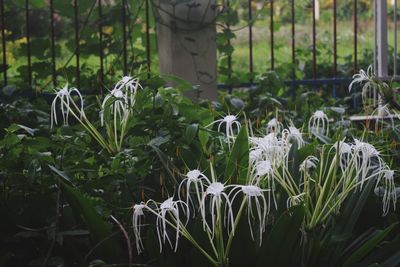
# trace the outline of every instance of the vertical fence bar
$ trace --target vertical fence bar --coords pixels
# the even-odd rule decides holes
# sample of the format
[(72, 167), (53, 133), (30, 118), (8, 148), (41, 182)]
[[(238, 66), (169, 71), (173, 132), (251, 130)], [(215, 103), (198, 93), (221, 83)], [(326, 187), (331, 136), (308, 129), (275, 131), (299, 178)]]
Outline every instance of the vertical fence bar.
[(312, 60), (313, 58), (312, 65), (313, 63), (312, 67), (313, 79), (316, 79), (316, 12), (315, 7), (316, 9), (315, 2), (317, 0), (312, 0), (312, 40)]
[(273, 16), (274, 10), (274, 1), (272, 0), (270, 0), (270, 29), (271, 47), (271, 69), (274, 70), (274, 20)]
[(147, 69), (147, 77), (150, 78), (151, 74), (151, 63), (150, 38), (150, 33), (149, 6), (149, 0), (145, 0), (145, 12), (146, 30), (146, 51)]
[[(333, 0), (333, 77), (336, 78), (337, 76), (337, 1), (335, 0)], [(337, 93), (336, 88), (337, 85), (335, 81), (333, 84), (332, 97), (335, 98), (336, 98)]]
[[(253, 20), (252, 13), (252, 0), (248, 0), (248, 9), (249, 31), (249, 68), (250, 76), (252, 77), (253, 71), (253, 46), (252, 27)], [(252, 79), (251, 77), (251, 82), (253, 81), (253, 77)]]
[(127, 70), (127, 43), (126, 24), (126, 0), (122, 0), (122, 8), (121, 6), (122, 12), (122, 21), (123, 39), (123, 74), (124, 76), (127, 75), (128, 71)]
[(75, 47), (76, 63), (76, 77), (77, 87), (80, 88), (80, 45), (79, 26), (79, 9), (78, 0), (74, 0), (74, 18), (75, 38), (75, 43), (76, 49)]
[(292, 39), (292, 75), (292, 79), (295, 80), (295, 69), (296, 63), (295, 44), (295, 0), (292, 0), (291, 3), (291, 13)]
[[(230, 53), (229, 52), (227, 60), (228, 68), (228, 82), (229, 87), (228, 89), (230, 95), (232, 92), (232, 86), (231, 82), (232, 78), (232, 54)], [(230, 0), (227, 0), (227, 11), (228, 17), (227, 28), (229, 32), (230, 30), (230, 21), (229, 23), (230, 17)], [(227, 43), (229, 47), (231, 46), (231, 42), (229, 37)]]
[(7, 84), (7, 68), (6, 49), (6, 45), (5, 26), (5, 17), (4, 4), (4, 0), (0, 0), (0, 4), (1, 24), (2, 45), (2, 64), (3, 68), (4, 86), (8, 85)]
[(393, 71), (393, 76), (397, 76), (397, 0), (394, 0), (394, 5), (393, 9), (394, 11), (393, 18), (394, 26), (393, 24), (394, 32), (394, 47), (393, 60), (394, 64)]
[(50, 9), (50, 26), (51, 48), (52, 68), (52, 82), (54, 87), (58, 86), (57, 85), (56, 78), (56, 68), (55, 49), (55, 36), (54, 17), (54, 11), (53, 0), (51, 0), (49, 1)]
[(375, 0), (373, 0), (373, 9), (374, 27), (374, 50), (373, 48), (374, 54), (374, 62), (373, 60), (374, 65), (374, 69), (375, 75), (377, 72), (377, 52), (376, 54), (377, 50), (377, 1)]
[(335, 0), (333, 0), (333, 77), (336, 78), (337, 74), (337, 1)]
[(29, 0), (25, 0), (25, 11), (26, 27), (26, 31), (27, 49), (27, 53), (28, 81), (29, 87), (33, 86), (32, 85), (32, 73), (31, 54), (31, 50), (30, 31), (30, 20), (29, 13), (30, 15), (29, 5)]
[(377, 43), (377, 73), (379, 77), (388, 77), (388, 53), (387, 55), (388, 48), (387, 29), (388, 31), (387, 16), (387, 1), (377, 1), (376, 9), (377, 21), (376, 35)]
[(358, 68), (357, 55), (357, 44), (358, 40), (357, 36), (358, 32), (358, 21), (357, 12), (358, 14), (357, 7), (357, 0), (353, 0), (353, 19), (354, 43), (354, 54), (353, 69), (353, 73), (356, 73)]
[(99, 50), (100, 70), (99, 74), (100, 82), (100, 92), (99, 92), (101, 96), (103, 95), (104, 77), (104, 57), (103, 44), (103, 40), (102, 17), (103, 16), (102, 11), (102, 0), (98, 0), (98, 14), (99, 18), (98, 21), (99, 41)]

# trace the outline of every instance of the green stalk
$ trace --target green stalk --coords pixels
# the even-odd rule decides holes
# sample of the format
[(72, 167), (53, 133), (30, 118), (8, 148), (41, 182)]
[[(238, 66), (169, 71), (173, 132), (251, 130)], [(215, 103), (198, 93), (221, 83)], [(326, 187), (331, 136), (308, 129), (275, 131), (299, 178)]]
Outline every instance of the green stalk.
[(219, 263), (221, 267), (225, 267), (226, 261), (225, 254), (225, 250), (223, 232), (223, 223), (221, 211), (221, 199), (218, 199), (218, 207), (220, 208), (217, 208), (217, 222), (218, 227), (216, 235), (218, 247), (219, 257)]
[[(195, 240), (187, 230), (184, 224), (181, 223), (183, 222), (179, 222), (180, 226), (180, 231), (182, 235), (199, 250), (201, 254), (202, 254), (216, 267), (220, 267), (219, 263), (212, 258)], [(170, 221), (166, 219), (166, 223), (172, 227), (176, 230), (177, 230), (177, 227), (172, 223)], [(146, 209), (158, 217), (160, 215), (157, 213), (149, 208)], [(172, 216), (174, 219), (174, 220), (176, 219)]]
[[(67, 106), (69, 111), (78, 121), (96, 140), (97, 142), (111, 154), (113, 152), (111, 148), (107, 145), (102, 137), (98, 132), (90, 123), (87, 119), (84, 113), (83, 114), (81, 113), (82, 118), (86, 121), (85, 122), (78, 116), (75, 113), (69, 106)], [(74, 102), (75, 101), (71, 101), (77, 110), (79, 111), (79, 109)], [(65, 103), (67, 103), (63, 100), (61, 100)]]
[[(233, 239), (234, 235), (234, 231), (236, 231), (237, 227), (241, 217), (241, 215), (244, 209), (245, 205), (247, 199), (244, 197), (242, 201), (241, 205), (235, 219), (234, 223), (234, 227), (233, 232), (230, 233), (229, 238), (227, 242), (227, 245), (225, 251), (226, 255), (224, 256), (227, 257), (229, 256), (229, 253)], [(249, 208), (251, 208), (250, 206)]]

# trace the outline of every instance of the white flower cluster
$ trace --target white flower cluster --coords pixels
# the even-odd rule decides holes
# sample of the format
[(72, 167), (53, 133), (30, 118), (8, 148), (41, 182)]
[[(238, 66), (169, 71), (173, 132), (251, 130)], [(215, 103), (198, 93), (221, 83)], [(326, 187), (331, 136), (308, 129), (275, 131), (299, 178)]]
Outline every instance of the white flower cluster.
[(135, 97), (138, 89), (142, 89), (138, 79), (128, 76), (124, 76), (106, 96), (102, 103), (102, 108), (100, 112), (101, 125), (105, 124), (104, 123), (104, 113), (108, 107), (110, 111), (114, 116), (114, 121), (117, 121), (118, 118), (122, 125), (129, 116), (131, 112), (131, 108), (135, 102)]
[[(127, 117), (130, 112), (129, 108), (133, 106), (135, 102), (135, 98), (137, 90), (142, 88), (137, 78), (126, 76), (124, 76), (106, 96), (102, 102), (100, 114), (101, 123), (103, 126), (104, 120), (104, 111), (109, 108), (112, 114), (122, 123)], [(69, 88), (67, 83), (66, 86), (56, 92), (56, 94), (51, 106), (51, 128), (53, 125), (53, 121), (56, 125), (58, 124), (57, 117), (57, 100), (60, 100), (60, 107), (64, 125), (68, 124), (69, 113), (79, 120), (85, 116), (83, 104), (83, 96), (77, 88)], [(73, 97), (74, 92), (78, 97), (80, 106), (77, 105)]]
[[(363, 190), (367, 182), (372, 181), (375, 185), (375, 191), (383, 196), (383, 215), (387, 214), (392, 201), (395, 206), (398, 190), (394, 182), (394, 172), (390, 170), (383, 160), (379, 152), (373, 145), (356, 139), (351, 143), (340, 141), (330, 146), (324, 146), (328, 151), (323, 148), (319, 158), (312, 155), (308, 156), (299, 166), (300, 177), (292, 177), (291, 171), (293, 162), (289, 161), (289, 154), (295, 142), (299, 148), (305, 145), (303, 134), (293, 125), (284, 130), (281, 123), (274, 120), (267, 127), (267, 134), (263, 136), (249, 136), (249, 165), (245, 184), (224, 184), (218, 181), (214, 172), (214, 168), (210, 164), (211, 179), (198, 169), (188, 171), (179, 186), (176, 200), (170, 198), (162, 203), (157, 203), (153, 200), (135, 205), (133, 211), (133, 227), (136, 239), (137, 252), (142, 252), (141, 230), (143, 223), (144, 211), (156, 216), (156, 226), (161, 251), (167, 241), (176, 251), (179, 237), (183, 236), (190, 241), (194, 242), (186, 227), (191, 216), (200, 215), (203, 224), (203, 228), (212, 243), (219, 230), (230, 236), (234, 235), (235, 229), (243, 210), (246, 214), (251, 236), (255, 240), (254, 232), (258, 234), (258, 239), (261, 244), (271, 207), (277, 209), (276, 188), (278, 184), (287, 194), (287, 208), (297, 205), (304, 205), (306, 209), (305, 226), (311, 228), (322, 223), (338, 211), (341, 205), (350, 193)], [(239, 130), (240, 124), (236, 122), (236, 116), (228, 115), (230, 119), (217, 120), (219, 131), (222, 124), (226, 122), (226, 142), (231, 143), (236, 137), (232, 128), (234, 124)], [(325, 114), (320, 113), (311, 124), (317, 123), (317, 128), (325, 129), (327, 123), (318, 121), (327, 119)], [(241, 202), (239, 210), (232, 208), (237, 201)], [(171, 233), (175, 234), (175, 244), (173, 244)], [(173, 231), (166, 229), (171, 227)]]
[[(356, 181), (355, 187), (361, 190), (366, 182), (372, 179), (376, 181), (375, 192), (379, 191), (383, 191), (383, 214), (386, 215), (389, 210), (391, 201), (393, 202), (393, 206), (395, 209), (397, 197), (397, 193), (394, 181), (394, 171), (389, 168), (382, 158), (379, 151), (371, 144), (355, 139), (354, 138), (354, 143), (346, 143), (342, 141), (338, 141), (332, 148), (336, 149), (339, 155), (340, 168), (346, 180), (344, 184), (350, 184), (355, 182), (351, 180), (355, 177)], [(351, 172), (356, 173), (352, 175), (345, 175)]]
[[(263, 232), (265, 231), (267, 216), (270, 211), (271, 201), (277, 207), (274, 194), (275, 188), (275, 181), (273, 177), (273, 170), (278, 168), (278, 166), (287, 162), (287, 156), (294, 139), (300, 147), (305, 143), (299, 130), (293, 126), (279, 133), (277, 125), (270, 129), (270, 133), (262, 137), (250, 137), (249, 142), (251, 146), (249, 153), (249, 176), (245, 185), (233, 184), (226, 185), (217, 181), (213, 172), (211, 180), (202, 172), (196, 169), (188, 171), (178, 188), (178, 200), (168, 199), (162, 203), (157, 203), (151, 200), (147, 202), (135, 205), (133, 211), (133, 228), (135, 233), (137, 250), (141, 253), (143, 246), (140, 236), (144, 213), (144, 209), (156, 216), (157, 231), (161, 250), (166, 241), (176, 250), (177, 243), (173, 246), (166, 227), (167, 225), (175, 231), (176, 243), (180, 234), (187, 235), (186, 225), (191, 213), (194, 217), (197, 211), (202, 219), (204, 229), (212, 240), (214, 238), (217, 224), (223, 223), (228, 235), (234, 235), (235, 223), (238, 218), (240, 211), (235, 214), (232, 205), (241, 195), (242, 204), (246, 211), (250, 232), (253, 239), (255, 231), (259, 235), (258, 239), (261, 246)], [(225, 134), (228, 145), (235, 139), (234, 126), (239, 130), (240, 124), (235, 116), (229, 115), (215, 122), (220, 132), (222, 124), (226, 124)], [(180, 209), (186, 218), (177, 218)], [(168, 206), (167, 210), (161, 207)], [(183, 191), (185, 196), (181, 196)]]
[[(254, 220), (252, 205), (255, 204), (259, 228), (260, 240), (261, 245), (262, 235), (266, 227), (267, 204), (264, 194), (265, 190), (256, 185), (225, 185), (219, 182), (211, 180), (198, 170), (195, 169), (188, 172), (185, 179), (179, 184), (179, 189), (185, 188), (186, 201), (182, 200), (181, 196), (175, 201), (172, 196), (160, 204), (152, 200), (134, 205), (133, 212), (133, 227), (136, 240), (136, 245), (138, 253), (142, 253), (143, 245), (141, 238), (141, 230), (145, 210), (156, 216), (156, 225), (160, 248), (160, 253), (167, 240), (172, 248), (177, 249), (179, 236), (187, 234), (186, 226), (191, 214), (199, 213), (203, 222), (203, 228), (213, 240), (218, 226), (223, 222), (228, 234), (234, 234), (236, 215), (233, 211), (232, 205), (239, 194), (242, 194), (243, 199), (247, 206), (248, 221), (252, 237), (253, 237), (252, 220)], [(175, 245), (172, 243), (167, 226), (173, 229), (175, 237)], [(184, 218), (180, 218), (179, 214), (183, 214)]]
[[(115, 154), (121, 150), (124, 138), (126, 134), (129, 120), (132, 114), (132, 108), (135, 102), (138, 89), (142, 89), (138, 79), (127, 76), (125, 76), (115, 85), (114, 89), (109, 92), (105, 97), (101, 105), (100, 118), (101, 126), (105, 126), (108, 139), (104, 138), (102, 133), (89, 121), (85, 114), (83, 106), (83, 99), (81, 94), (77, 88), (68, 88), (68, 85), (57, 92), (51, 106), (51, 127), (53, 127), (53, 122), (57, 125), (57, 104), (60, 99), (60, 107), (64, 125), (68, 125), (69, 114), (71, 114), (97, 141), (103, 148), (111, 154)], [(79, 104), (75, 103), (75, 99), (72, 95), (73, 93), (78, 96)]]

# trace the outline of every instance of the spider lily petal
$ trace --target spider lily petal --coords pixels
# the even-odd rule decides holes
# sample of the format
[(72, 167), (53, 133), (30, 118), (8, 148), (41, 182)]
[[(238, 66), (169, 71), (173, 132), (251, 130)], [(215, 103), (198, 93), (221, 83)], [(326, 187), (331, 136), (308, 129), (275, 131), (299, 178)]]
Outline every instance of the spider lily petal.
[(384, 162), (380, 155), (379, 151), (371, 144), (354, 139), (355, 143), (352, 147), (355, 158), (357, 171), (360, 173), (360, 189), (362, 189), (364, 182), (370, 178), (377, 177), (384, 171), (385, 167)]
[(249, 154), (249, 158), (250, 164), (254, 164), (258, 162), (262, 157), (263, 155), (263, 151), (261, 149), (257, 148), (258, 149), (251, 150)]
[(255, 185), (232, 185), (233, 187), (232, 191), (230, 192), (228, 196), (233, 195), (231, 199), (232, 203), (241, 191), (246, 199), (247, 207), (247, 211), (248, 223), (252, 239), (254, 240), (253, 230), (251, 220), (252, 217), (254, 220), (253, 209), (253, 203), (254, 201), (257, 213), (257, 217), (259, 226), (259, 244), (261, 247), (262, 239), (262, 235), (265, 230), (266, 224), (267, 214), (269, 213), (270, 207), (269, 202), (267, 203), (266, 199), (263, 192), (270, 191), (266, 189), (262, 189)]
[[(397, 190), (399, 189), (395, 187), (394, 176), (394, 172), (393, 170), (385, 169), (382, 176), (377, 181), (375, 188), (375, 193), (378, 194), (382, 191), (383, 191), (383, 216), (387, 215), (388, 211), (389, 212), (391, 200), (395, 211), (398, 194)], [(378, 188), (378, 186), (381, 182), (382, 186)]]
[[(214, 237), (216, 221), (219, 219), (224, 221), (224, 222), (228, 221), (228, 233), (229, 231), (229, 227), (232, 234), (234, 230), (234, 221), (231, 201), (229, 199), (228, 195), (224, 192), (225, 188), (224, 184), (217, 182), (213, 182), (208, 185), (205, 193), (202, 198), (201, 209), (201, 213), (203, 220), (203, 227), (208, 230), (211, 234), (211, 238)], [(206, 218), (206, 198), (210, 199), (209, 200), (209, 204), (211, 220), (211, 225), (208, 224)], [(222, 204), (225, 200), (225, 212), (222, 211)], [(218, 218), (219, 215), (222, 218)], [(226, 217), (224, 216), (226, 213)]]
[(265, 184), (266, 187), (268, 192), (268, 213), (271, 201), (271, 197), (272, 199), (276, 208), (277, 208), (277, 204), (274, 192), (275, 192), (275, 183), (272, 173), (273, 175), (273, 166), (272, 162), (267, 159), (267, 160), (260, 161), (255, 164), (256, 165), (251, 166), (251, 172), (250, 183), (253, 185)]
[(352, 90), (354, 84), (358, 83), (367, 82), (371, 80), (372, 77), (373, 79), (373, 74), (372, 65), (370, 65), (367, 70), (367, 74), (364, 70), (361, 69), (359, 73), (353, 75), (353, 80), (350, 84), (348, 88), (349, 92)]
[[(76, 111), (79, 115), (80, 119), (84, 115), (83, 104), (83, 99), (81, 94), (78, 89), (74, 88), (68, 88), (68, 83), (63, 88), (56, 92), (56, 95), (52, 102), (51, 107), (51, 127), (52, 129), (54, 122), (57, 126), (58, 123), (57, 118), (57, 100), (60, 100), (60, 107), (64, 125), (68, 125), (69, 113), (73, 112), (72, 108), (78, 109)], [(74, 100), (71, 95), (72, 93), (76, 93), (80, 101), (80, 108), (75, 104)], [(72, 107), (71, 105), (72, 102)]]
[[(348, 144), (342, 141), (338, 141), (331, 147), (336, 150), (338, 150), (337, 151), (339, 155), (339, 162), (342, 173), (344, 173), (347, 167), (350, 163), (350, 159), (351, 160), (353, 156), (352, 149), (351, 145)], [(346, 177), (350, 178), (351, 177), (347, 175), (344, 177)]]
[(315, 134), (315, 133), (323, 135), (328, 135), (329, 131), (329, 119), (326, 114), (322, 111), (321, 110), (317, 110), (310, 118), (308, 123), (309, 135)]
[(282, 127), (282, 123), (277, 120), (277, 119), (274, 118), (270, 120), (267, 124), (267, 133), (276, 133), (280, 132)]
[[(182, 180), (178, 188), (178, 192), (180, 192), (186, 182), (186, 202), (188, 211), (187, 211), (189, 214), (189, 206), (192, 205), (193, 209), (195, 209), (195, 205), (193, 202), (190, 191), (191, 185), (194, 185), (195, 191), (195, 193), (198, 199), (199, 204), (200, 206), (201, 202), (200, 196), (202, 196), (204, 192), (204, 189), (203, 180), (209, 184), (211, 184), (209, 180), (203, 173), (196, 169), (192, 170), (191, 170), (186, 174), (186, 178)], [(180, 194), (178, 194), (180, 201)], [(193, 218), (195, 215), (195, 213), (193, 213)]]
[(319, 159), (314, 156), (308, 156), (300, 165), (300, 171), (304, 171), (304, 172), (308, 171), (313, 168), (317, 168), (316, 167), (319, 161)]
[(130, 108), (134, 105), (138, 89), (142, 89), (138, 79), (126, 76), (119, 80), (113, 89), (105, 97), (102, 103), (100, 113), (101, 125), (104, 125), (104, 117), (105, 109), (109, 107), (110, 111), (114, 116), (114, 119), (118, 119), (120, 121), (121, 125), (128, 116), (129, 116), (130, 112)]
[[(181, 223), (179, 209), (179, 204), (187, 205), (181, 201), (174, 201), (172, 197), (166, 200), (160, 204), (157, 218), (156, 222), (157, 234), (159, 240), (160, 248), (160, 252), (162, 252), (162, 246), (167, 240), (173, 250), (176, 252), (178, 245), (180, 231)], [(175, 230), (175, 245), (173, 246), (170, 238), (167, 231), (167, 226), (168, 222), (173, 225), (173, 227)], [(172, 221), (167, 219), (167, 215), (170, 215), (172, 217)], [(191, 216), (185, 211), (187, 219)]]
[(306, 193), (300, 193), (300, 194), (293, 196), (289, 196), (287, 200), (287, 207), (289, 210), (289, 208), (300, 204), (303, 200), (303, 198)]
[(228, 148), (231, 149), (231, 146), (235, 138), (235, 129), (236, 127), (236, 132), (239, 132), (241, 125), (239, 121), (237, 120), (237, 116), (233, 115), (226, 115), (224, 118), (216, 120), (209, 125), (208, 126), (218, 123), (217, 129), (219, 133), (224, 123), (225, 125), (225, 135), (226, 139), (225, 139), (228, 145)]
[(142, 218), (144, 215), (143, 209), (147, 208), (146, 207), (146, 205), (142, 202), (143, 203), (134, 205), (133, 210), (133, 219), (132, 217), (133, 225), (133, 229), (135, 238), (136, 246), (139, 255), (141, 253), (144, 248), (144, 246), (142, 242), (141, 236)]
[(304, 146), (305, 142), (302, 136), (302, 134), (297, 128), (293, 126), (289, 126), (288, 129), (284, 129), (282, 132), (283, 137), (284, 135), (285, 140), (290, 141), (288, 140), (292, 139), (296, 141), (299, 148), (302, 148), (300, 147)]
[(265, 160), (257, 163), (256, 168), (256, 175), (260, 177), (271, 173), (272, 171), (272, 165), (270, 161), (269, 160)]

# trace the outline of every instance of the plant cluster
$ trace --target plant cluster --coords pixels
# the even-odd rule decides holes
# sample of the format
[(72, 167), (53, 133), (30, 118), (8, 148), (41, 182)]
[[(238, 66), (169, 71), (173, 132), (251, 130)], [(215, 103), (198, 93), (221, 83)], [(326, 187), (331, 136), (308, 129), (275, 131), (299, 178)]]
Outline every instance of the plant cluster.
[[(106, 266), (110, 264), (173, 266), (263, 266), (267, 262), (277, 266), (350, 266), (380, 263), (395, 267), (398, 263), (397, 250), (400, 240), (396, 225), (399, 219), (396, 207), (399, 191), (397, 180), (398, 140), (396, 119), (375, 130), (364, 127), (360, 129), (349, 123), (344, 102), (328, 102), (320, 106), (323, 101), (317, 93), (304, 94), (302, 100), (294, 99), (282, 91), (279, 77), (274, 73), (267, 73), (260, 78), (258, 87), (250, 91), (221, 96), (221, 101), (193, 103), (181, 95), (183, 91), (191, 88), (178, 80), (175, 88), (165, 87), (162, 78), (153, 78), (141, 86), (138, 78), (123, 77), (102, 98), (83, 95), (78, 88), (62, 87), (47, 100), (40, 98), (30, 103), (19, 98), (13, 99), (13, 93), (3, 90), (7, 103), (1, 103), (2, 129), (0, 142), (1, 212), (4, 216), (0, 242), (4, 247), (4, 265), (77, 265)], [(377, 92), (393, 86), (378, 80), (370, 70), (370, 75), (355, 76), (354, 86), (376, 87)], [(392, 114), (397, 111), (396, 106), (383, 97)], [(300, 103), (298, 110), (289, 110)]]

